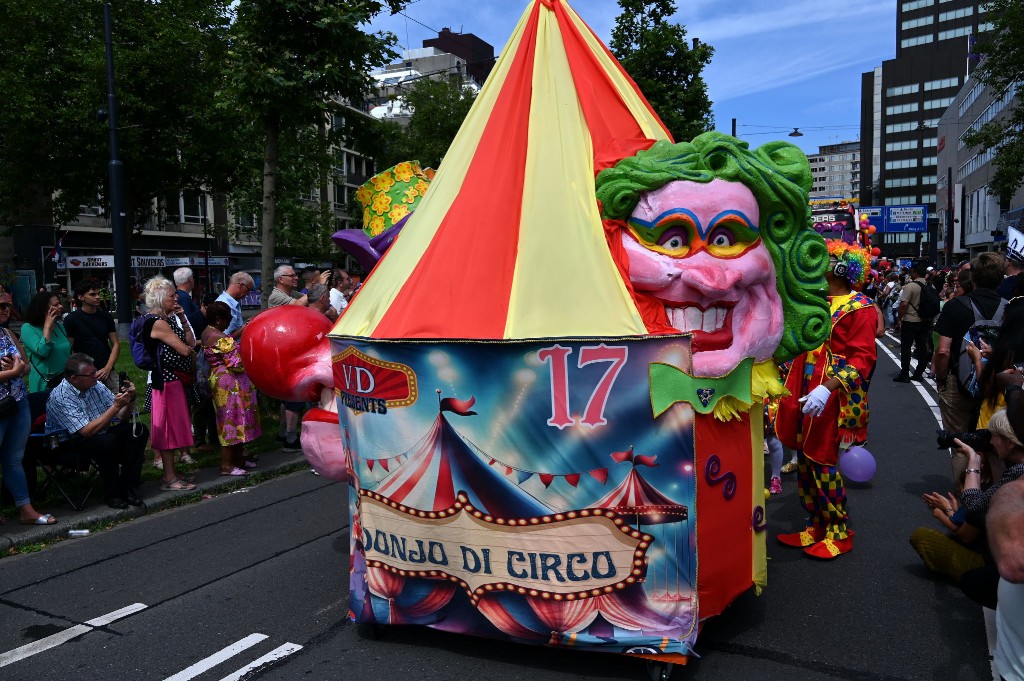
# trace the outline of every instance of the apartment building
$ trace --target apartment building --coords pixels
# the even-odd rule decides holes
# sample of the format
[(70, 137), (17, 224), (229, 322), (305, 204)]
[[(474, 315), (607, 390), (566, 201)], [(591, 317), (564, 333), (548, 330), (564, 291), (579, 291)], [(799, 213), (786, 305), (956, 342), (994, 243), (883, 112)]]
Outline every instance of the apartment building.
[(860, 162), (861, 144), (856, 141), (847, 141), (836, 144), (820, 146), (818, 153), (808, 156), (812, 174), (813, 182), (810, 199), (837, 198), (858, 199), (860, 195)]

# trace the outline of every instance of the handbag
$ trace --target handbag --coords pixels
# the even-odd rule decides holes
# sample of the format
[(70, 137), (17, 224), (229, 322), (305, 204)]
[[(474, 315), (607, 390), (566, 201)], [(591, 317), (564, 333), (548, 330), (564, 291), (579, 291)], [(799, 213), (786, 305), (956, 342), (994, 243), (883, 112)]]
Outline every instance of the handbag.
[(0, 399), (0, 419), (3, 419), (17, 411), (17, 401), (10, 393), (4, 397)]

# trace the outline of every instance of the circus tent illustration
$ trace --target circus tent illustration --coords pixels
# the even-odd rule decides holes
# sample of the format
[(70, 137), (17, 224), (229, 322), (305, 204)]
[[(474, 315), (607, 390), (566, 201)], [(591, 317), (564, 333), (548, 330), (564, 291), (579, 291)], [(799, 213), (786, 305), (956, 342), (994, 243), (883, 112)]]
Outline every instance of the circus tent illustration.
[[(612, 453), (611, 457), (618, 462), (629, 461), (631, 469), (622, 482), (590, 507), (607, 509), (634, 519), (636, 528), (647, 526), (647, 531), (652, 531), (651, 525), (660, 526), (675, 525), (675, 529), (654, 531), (656, 542), (660, 542), (663, 553), (661, 562), (663, 571), (659, 571), (656, 564), (648, 573), (647, 579), (654, 599), (658, 601), (676, 602), (690, 598), (681, 592), (680, 566), (689, 574), (689, 542), (681, 560), (684, 565), (676, 565), (682, 540), (689, 541), (688, 531), (676, 525), (690, 519), (687, 507), (670, 499), (641, 476), (637, 466), (656, 466), (656, 456), (636, 455), (631, 445), (629, 451)], [(686, 579), (685, 592), (693, 588)]]
[(397, 239), (372, 272), (333, 330), (336, 335), (378, 338), (482, 339), (643, 335), (648, 331), (609, 251), (595, 193), (595, 172), (670, 135), (639, 91), (605, 47), (568, 4), (559, 0), (537, 0), (528, 7), (443, 161), (427, 193)]
[(553, 511), (496, 471), (454, 428), (440, 410), (428, 433), (404, 454), (405, 461), (380, 482), (374, 491), (391, 500), (419, 510), (434, 511), (447, 509), (454, 506), (458, 492), (465, 492), (474, 507), (503, 518), (526, 518), (546, 515)]

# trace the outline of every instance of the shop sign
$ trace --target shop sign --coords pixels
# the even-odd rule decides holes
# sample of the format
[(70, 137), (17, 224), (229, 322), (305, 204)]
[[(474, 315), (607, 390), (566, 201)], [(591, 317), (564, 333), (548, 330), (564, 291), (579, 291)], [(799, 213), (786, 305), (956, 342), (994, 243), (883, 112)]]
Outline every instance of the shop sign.
[(71, 256), (66, 259), (67, 269), (112, 269), (114, 266), (114, 257), (110, 255), (102, 256)]
[(162, 256), (131, 256), (131, 268), (161, 268), (165, 267), (165, 258)]

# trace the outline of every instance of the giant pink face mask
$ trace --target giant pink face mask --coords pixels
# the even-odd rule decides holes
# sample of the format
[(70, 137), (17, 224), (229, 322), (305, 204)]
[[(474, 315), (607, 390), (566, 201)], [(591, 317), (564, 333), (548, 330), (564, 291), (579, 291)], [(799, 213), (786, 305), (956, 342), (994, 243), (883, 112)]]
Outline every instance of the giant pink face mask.
[(629, 257), (629, 278), (635, 290), (649, 294), (663, 303), (670, 323), (681, 332), (693, 334), (693, 365), (696, 376), (724, 376), (748, 356), (760, 362), (771, 358), (783, 335), (783, 308), (776, 286), (775, 268), (771, 256), (757, 234), (760, 217), (758, 205), (751, 191), (739, 183), (716, 179), (708, 184), (677, 180), (642, 196), (630, 218), (631, 229), (622, 230), (622, 243)]

